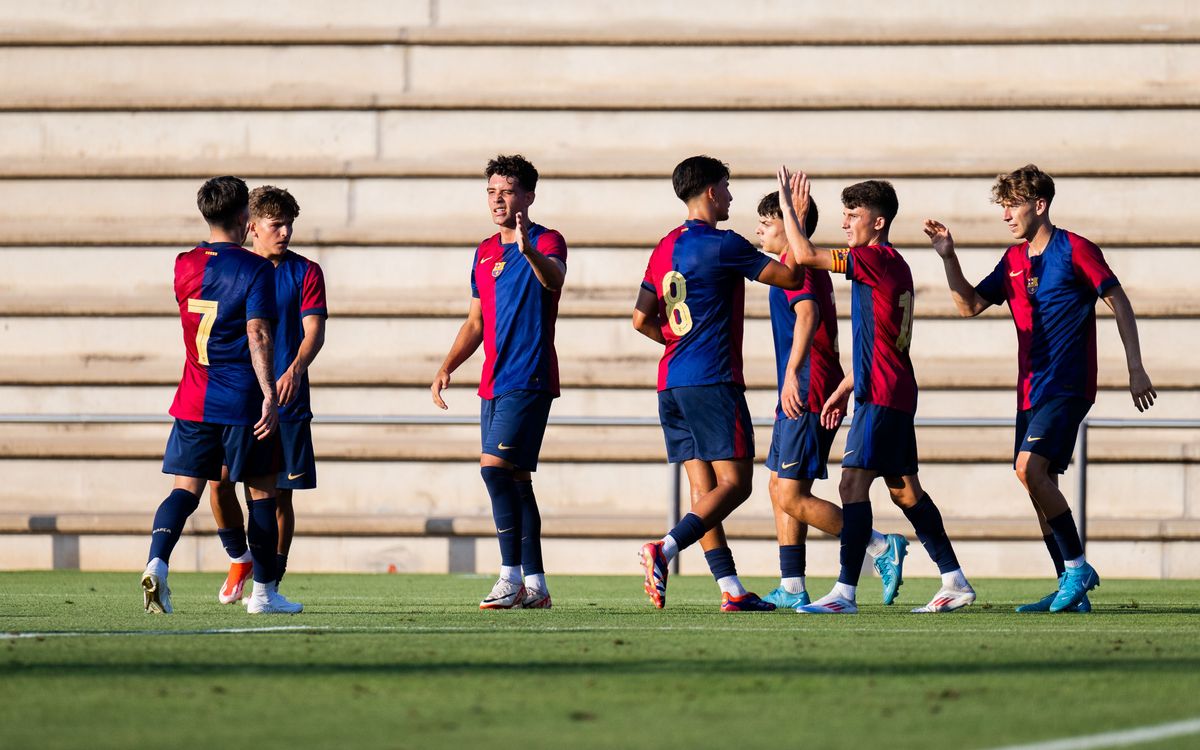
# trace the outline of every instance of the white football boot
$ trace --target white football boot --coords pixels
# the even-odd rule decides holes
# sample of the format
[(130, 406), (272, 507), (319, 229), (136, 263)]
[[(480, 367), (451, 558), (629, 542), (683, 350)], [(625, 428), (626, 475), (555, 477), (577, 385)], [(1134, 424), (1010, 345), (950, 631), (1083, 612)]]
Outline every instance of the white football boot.
[(912, 610), (913, 613), (941, 613), (950, 612), (968, 606), (976, 600), (976, 594), (969, 584), (962, 588), (942, 587), (927, 605)]
[(858, 609), (855, 601), (840, 596), (835, 589), (825, 596), (809, 604), (795, 607), (796, 613), (811, 614), (856, 614)]
[(167, 573), (165, 566), (161, 567), (150, 564), (146, 569), (141, 579), (145, 611), (149, 613), (162, 614), (168, 614), (173, 613), (173, 606), (171, 600), (171, 593), (167, 583)]
[(298, 602), (292, 602), (278, 592), (276, 584), (272, 582), (261, 590), (256, 590), (248, 599), (246, 606), (247, 614), (296, 614), (303, 611), (303, 605)]
[(526, 596), (526, 590), (522, 582), (512, 582), (500, 577), (487, 597), (480, 602), (480, 609), (507, 609), (520, 608)]

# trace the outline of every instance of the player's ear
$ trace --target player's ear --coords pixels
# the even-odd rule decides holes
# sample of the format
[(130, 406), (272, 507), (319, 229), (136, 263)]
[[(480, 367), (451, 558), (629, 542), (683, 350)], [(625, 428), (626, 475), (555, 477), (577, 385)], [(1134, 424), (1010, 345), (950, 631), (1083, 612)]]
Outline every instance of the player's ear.
[(1043, 198), (1040, 197), (1035, 199), (1034, 204), (1035, 214), (1042, 217), (1048, 210), (1048, 202)]
[(873, 223), (875, 231), (881, 231), (887, 226), (887, 221), (885, 217), (881, 216), (876, 216)]
[(534, 191), (527, 191), (527, 205), (531, 205), (535, 202), (536, 195)]

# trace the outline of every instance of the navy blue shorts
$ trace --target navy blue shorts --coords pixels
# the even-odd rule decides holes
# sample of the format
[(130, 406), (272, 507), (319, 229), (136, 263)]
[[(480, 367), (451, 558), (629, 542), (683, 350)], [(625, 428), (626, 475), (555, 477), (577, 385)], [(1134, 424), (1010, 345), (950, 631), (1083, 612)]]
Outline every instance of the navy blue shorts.
[(664, 435), (669, 462), (674, 463), (697, 459), (707, 461), (743, 459), (752, 459), (754, 455), (754, 435), (752, 423), (742, 388), (732, 383), (722, 383), (709, 385), (676, 387), (659, 392), (659, 415)]
[(902, 411), (870, 403), (856, 402), (842, 463), (843, 468), (858, 468), (873, 471), (885, 477), (899, 477), (916, 475), (918, 471), (918, 458), (913, 415)]
[(482, 453), (499, 457), (521, 470), (535, 471), (554, 395), (543, 391), (517, 390), (499, 395), (492, 399), (482, 399), (480, 421), (481, 429)]
[(277, 433), (262, 441), (256, 439), (253, 426), (241, 425), (225, 425), (176, 419), (172, 428), (165, 451), (162, 472), (167, 474), (213, 480), (221, 480), (222, 466), (228, 466), (231, 481), (236, 482), (276, 474), (281, 464), (280, 447)]
[(1067, 470), (1073, 454), (1079, 426), (1091, 408), (1091, 403), (1084, 398), (1071, 396), (1063, 396), (1048, 399), (1028, 410), (1019, 411), (1016, 416), (1014, 463), (1015, 468), (1017, 455), (1022, 452), (1029, 452), (1047, 458), (1054, 473), (1061, 474)]
[(781, 416), (774, 422), (771, 443), (766, 461), (767, 468), (776, 473), (780, 478), (797, 480), (808, 479), (827, 479), (827, 461), (836, 431), (825, 429), (820, 423), (820, 416), (813, 412), (805, 411), (796, 419)]
[(317, 487), (315, 461), (311, 431), (311, 419), (294, 422), (280, 422), (279, 430), (282, 458), (282, 467), (279, 472), (277, 482), (277, 489), (312, 489)]

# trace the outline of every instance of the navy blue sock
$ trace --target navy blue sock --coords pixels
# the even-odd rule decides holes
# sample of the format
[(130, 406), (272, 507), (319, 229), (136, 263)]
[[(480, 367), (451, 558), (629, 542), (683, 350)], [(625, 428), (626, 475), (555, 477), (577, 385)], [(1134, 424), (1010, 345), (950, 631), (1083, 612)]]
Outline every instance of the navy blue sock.
[(276, 580), (275, 562), (278, 546), (278, 529), (276, 517), (276, 504), (275, 497), (249, 502), (248, 527), (247, 535), (253, 566), (253, 580), (257, 583), (270, 583)]
[(276, 576), (275, 580), (277, 585), (282, 582), (287, 566), (287, 562), (288, 558), (286, 554), (281, 553), (277, 553), (275, 557), (276, 572)]
[(241, 528), (232, 528), (228, 529), (218, 529), (217, 534), (228, 556), (232, 559), (238, 558), (245, 554), (248, 548), (247, 543), (247, 539), (245, 530)]
[(533, 487), (532, 481), (516, 481), (517, 494), (521, 497), (522, 519), (521, 560), (523, 575), (544, 574), (541, 541), (541, 520)]
[(1072, 512), (1069, 510), (1053, 519), (1047, 521), (1052, 530), (1053, 535), (1061, 554), (1064, 560), (1076, 559), (1084, 554), (1082, 545)]
[(806, 544), (797, 545), (779, 545), (779, 554), (781, 578), (804, 577), (806, 566)]
[(160, 558), (165, 562), (169, 562), (170, 555), (182, 533), (187, 519), (198, 508), (200, 497), (186, 490), (176, 488), (162, 502), (155, 513), (152, 530), (152, 536), (148, 559)]
[(706, 532), (703, 522), (696, 514), (688, 512), (669, 533), (676, 543), (680, 551), (696, 543)]
[(1043, 535), (1043, 539), (1054, 565), (1056, 573), (1056, 577), (1061, 577), (1065, 571), (1065, 565), (1063, 556), (1056, 539), (1053, 533)]
[(840, 557), (841, 567), (838, 582), (857, 587), (871, 534), (873, 523), (873, 512), (869, 500), (864, 502), (848, 503), (843, 506), (843, 527), (840, 537)]
[(481, 467), (481, 474), (491, 499), (492, 511), (500, 549), (502, 566), (522, 566), (522, 523), (521, 500), (512, 470), (490, 466)]
[(723, 578), (737, 575), (735, 564), (731, 550), (727, 547), (720, 547), (704, 552), (706, 561), (715, 580), (718, 581)]
[(940, 511), (926, 492), (912, 508), (903, 508), (904, 514), (909, 520), (930, 557), (937, 565), (940, 573), (948, 573), (960, 568), (951, 543), (946, 533)]

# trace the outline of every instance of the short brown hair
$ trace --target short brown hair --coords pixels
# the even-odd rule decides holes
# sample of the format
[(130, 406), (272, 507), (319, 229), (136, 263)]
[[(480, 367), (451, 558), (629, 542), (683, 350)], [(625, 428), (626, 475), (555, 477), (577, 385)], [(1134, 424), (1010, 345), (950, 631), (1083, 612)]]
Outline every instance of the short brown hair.
[(899, 208), (897, 195), (894, 188), (890, 182), (881, 180), (869, 180), (846, 187), (842, 192), (841, 199), (845, 208), (851, 209), (865, 207), (884, 217), (889, 227), (897, 214)]
[(268, 185), (256, 187), (249, 195), (249, 205), (252, 219), (269, 218), (293, 221), (299, 216), (300, 210), (298, 203), (295, 199), (286, 189)]
[[(783, 219), (778, 190), (763, 196), (758, 205), (757, 212), (760, 217), (772, 219)], [(810, 197), (809, 206), (805, 223), (805, 235), (811, 237), (817, 228), (819, 214), (816, 201)]]
[(235, 176), (222, 176), (208, 179), (197, 192), (197, 206), (207, 223), (211, 226), (227, 229), (234, 228), (248, 204), (248, 193), (246, 183)]
[(487, 163), (484, 173), (486, 180), (496, 175), (514, 180), (520, 188), (528, 192), (534, 192), (539, 178), (539, 173), (532, 163), (521, 154), (514, 155), (499, 155)]
[(1028, 164), (1010, 173), (998, 175), (991, 189), (993, 203), (1005, 206), (1017, 205), (1040, 198), (1045, 200), (1048, 206), (1052, 201), (1055, 194), (1054, 180), (1034, 164)]

